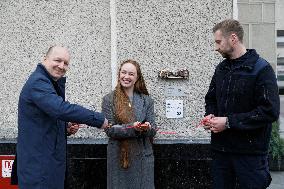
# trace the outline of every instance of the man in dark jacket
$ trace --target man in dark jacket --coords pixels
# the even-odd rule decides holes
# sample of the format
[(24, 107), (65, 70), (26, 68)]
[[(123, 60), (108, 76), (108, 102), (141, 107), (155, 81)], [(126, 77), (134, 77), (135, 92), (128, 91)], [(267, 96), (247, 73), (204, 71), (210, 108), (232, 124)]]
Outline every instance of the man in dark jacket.
[(63, 189), (66, 169), (66, 127), (67, 122), (81, 123), (100, 128), (106, 128), (108, 122), (102, 113), (95, 112), (75, 104), (71, 104), (65, 100), (65, 78), (63, 78), (69, 66), (70, 56), (66, 48), (58, 46), (54, 46), (49, 49), (42, 64), (38, 64), (36, 69), (27, 80), (20, 94), (18, 108), (18, 132), (17, 155), (17, 171), (19, 188), (24, 189)]
[(206, 116), (203, 121), (205, 129), (211, 130), (211, 145), (213, 152), (212, 170), (213, 184), (213, 189), (227, 189), (234, 188), (237, 181), (241, 189), (262, 189), (268, 187), (271, 181), (267, 159), (269, 142), (271, 133), (272, 122), (278, 119), (279, 113), (279, 100), (278, 89), (275, 74), (269, 63), (258, 55), (254, 49), (246, 49), (243, 43), (243, 29), (239, 22), (233, 19), (229, 19), (216, 24), (213, 29), (216, 49), (225, 59), (216, 67), (210, 86), (205, 98), (205, 102)]

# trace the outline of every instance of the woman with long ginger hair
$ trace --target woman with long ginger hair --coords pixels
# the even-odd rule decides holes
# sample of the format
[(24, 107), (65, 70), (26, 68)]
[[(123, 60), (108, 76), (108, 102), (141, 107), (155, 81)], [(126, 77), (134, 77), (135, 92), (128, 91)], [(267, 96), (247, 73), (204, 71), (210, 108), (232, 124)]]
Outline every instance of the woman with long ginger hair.
[(107, 150), (107, 189), (124, 189), (129, 188), (133, 189), (137, 188), (144, 189), (154, 189), (154, 159), (151, 141), (156, 133), (156, 126), (154, 118), (154, 102), (149, 95), (143, 78), (139, 64), (133, 60), (127, 60), (121, 63), (118, 75), (118, 82), (115, 90), (108, 94), (103, 98), (102, 109), (111, 126), (105, 130), (106, 133), (109, 139)]

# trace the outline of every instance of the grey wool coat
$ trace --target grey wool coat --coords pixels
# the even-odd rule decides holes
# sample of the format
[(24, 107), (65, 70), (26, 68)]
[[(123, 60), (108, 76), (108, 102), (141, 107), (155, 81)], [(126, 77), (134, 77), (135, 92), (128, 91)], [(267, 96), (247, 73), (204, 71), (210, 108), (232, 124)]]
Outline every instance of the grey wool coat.
[[(134, 110), (134, 115), (137, 121), (145, 121), (150, 122), (152, 128), (148, 131), (142, 134), (134, 130), (134, 128), (128, 127), (133, 125), (133, 123), (119, 125), (115, 119), (114, 107), (113, 100), (114, 92), (112, 92), (103, 98), (102, 106), (102, 110), (106, 117), (113, 126), (105, 131), (109, 138), (107, 150), (107, 189), (154, 189), (154, 159), (152, 145), (150, 141), (150, 138), (155, 136), (156, 132), (156, 126), (154, 118), (154, 102), (148, 95), (134, 93), (132, 103)], [(126, 169), (123, 169), (120, 164), (120, 139), (127, 139), (129, 144), (129, 157), (130, 167)]]

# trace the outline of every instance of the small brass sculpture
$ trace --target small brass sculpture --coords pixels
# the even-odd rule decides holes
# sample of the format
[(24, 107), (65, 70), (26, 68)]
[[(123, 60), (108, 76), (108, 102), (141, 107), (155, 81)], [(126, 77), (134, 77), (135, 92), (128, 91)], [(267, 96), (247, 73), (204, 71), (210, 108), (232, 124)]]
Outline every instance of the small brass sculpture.
[(159, 77), (163, 79), (188, 79), (189, 77), (189, 71), (186, 69), (181, 69), (175, 72), (170, 71), (166, 69), (162, 70), (159, 73)]

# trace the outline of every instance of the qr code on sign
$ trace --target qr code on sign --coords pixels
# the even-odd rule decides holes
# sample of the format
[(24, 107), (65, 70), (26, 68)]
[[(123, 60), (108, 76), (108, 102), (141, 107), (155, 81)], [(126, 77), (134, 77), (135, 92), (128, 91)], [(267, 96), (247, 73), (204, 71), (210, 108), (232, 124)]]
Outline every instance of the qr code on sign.
[(2, 176), (3, 178), (7, 177), (11, 177), (12, 167), (14, 160), (2, 160)]

